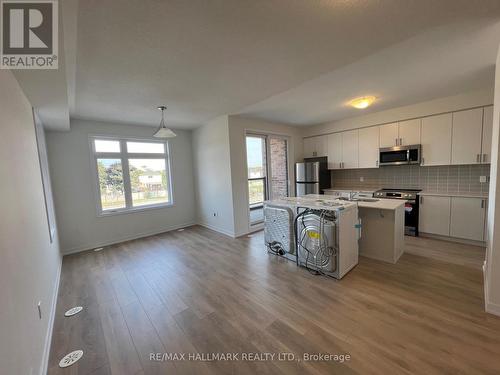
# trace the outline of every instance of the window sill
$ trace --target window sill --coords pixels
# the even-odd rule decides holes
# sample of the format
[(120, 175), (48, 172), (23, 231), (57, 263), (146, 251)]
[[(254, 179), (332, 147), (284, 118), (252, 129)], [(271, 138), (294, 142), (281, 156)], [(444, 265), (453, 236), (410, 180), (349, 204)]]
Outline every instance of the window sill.
[(173, 201), (172, 203), (158, 204), (150, 205), (146, 205), (138, 207), (122, 209), (119, 209), (111, 211), (104, 211), (98, 212), (97, 216), (100, 217), (105, 217), (125, 214), (129, 214), (147, 211), (158, 209), (162, 209), (171, 207), (175, 206), (174, 205)]

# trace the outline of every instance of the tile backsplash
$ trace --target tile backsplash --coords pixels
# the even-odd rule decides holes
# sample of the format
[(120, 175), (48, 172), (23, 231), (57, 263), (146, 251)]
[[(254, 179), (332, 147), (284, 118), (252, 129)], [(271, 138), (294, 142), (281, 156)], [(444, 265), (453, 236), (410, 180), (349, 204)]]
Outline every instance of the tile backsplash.
[[(349, 188), (353, 187), (358, 188), (394, 188), (421, 189), (427, 192), (448, 193), (484, 193), (488, 192), (489, 184), (490, 164), (482, 165), (463, 165), (441, 166), (419, 166), (415, 165), (399, 166), (386, 166), (374, 169), (331, 170), (332, 188)], [(483, 183), (480, 182), (480, 176), (487, 176), (487, 182)]]

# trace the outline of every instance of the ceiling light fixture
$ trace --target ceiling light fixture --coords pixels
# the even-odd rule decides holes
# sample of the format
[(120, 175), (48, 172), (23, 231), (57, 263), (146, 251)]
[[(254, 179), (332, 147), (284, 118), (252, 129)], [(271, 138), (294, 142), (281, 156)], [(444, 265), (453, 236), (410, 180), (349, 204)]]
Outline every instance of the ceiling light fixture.
[(159, 106), (158, 109), (161, 110), (162, 115), (160, 125), (156, 132), (155, 132), (153, 136), (157, 138), (171, 138), (176, 137), (176, 134), (170, 129), (166, 127), (164, 119), (164, 111), (168, 108), (165, 106)]
[(347, 103), (351, 106), (358, 109), (364, 109), (371, 105), (376, 99), (376, 97), (372, 96), (364, 96), (366, 97), (361, 97), (353, 99)]

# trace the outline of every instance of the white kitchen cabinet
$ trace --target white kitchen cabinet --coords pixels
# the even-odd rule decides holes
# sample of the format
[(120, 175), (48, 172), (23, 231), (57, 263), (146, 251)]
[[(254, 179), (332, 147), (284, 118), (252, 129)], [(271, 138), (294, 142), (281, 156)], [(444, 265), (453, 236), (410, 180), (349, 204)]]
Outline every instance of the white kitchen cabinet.
[(451, 161), (452, 128), (452, 114), (450, 113), (426, 117), (422, 119), (421, 135), (422, 155), (421, 164), (426, 166), (437, 165), (450, 165)]
[(358, 168), (358, 158), (359, 142), (358, 144), (359, 136), (359, 130), (354, 130), (342, 132), (342, 168), (347, 169), (351, 169)]
[(421, 119), (414, 119), (410, 120), (404, 121), (399, 122), (399, 146), (410, 145), (415, 145), (420, 144), (421, 140)]
[(450, 236), (450, 216), (451, 198), (444, 196), (420, 196), (419, 217), (419, 232), (434, 234), (446, 236)]
[(379, 150), (379, 127), (371, 127), (359, 129), (359, 140), (358, 144), (359, 152), (359, 162), (358, 164), (359, 168), (378, 168)]
[(398, 123), (396, 122), (379, 126), (380, 138), (380, 148), (393, 147), (398, 145), (399, 132), (398, 127)]
[(450, 236), (453, 237), (478, 241), (484, 241), (485, 237), (484, 234), (486, 210), (486, 199), (471, 197), (451, 197), (451, 204)]
[(327, 141), (326, 136), (317, 136), (315, 137), (304, 138), (304, 144), (303, 142), (304, 152), (304, 158), (327, 156)]
[(481, 157), (483, 163), (491, 163), (491, 148), (492, 148), (491, 144), (493, 121), (493, 106), (489, 106), (484, 108), (483, 117), (482, 140), (482, 159)]
[(454, 112), (452, 118), (452, 144), (451, 148), (452, 152), (451, 160), (451, 164), (458, 165), (473, 164), (477, 164), (481, 162), (481, 149), (483, 120), (483, 108), (477, 108), (463, 111)]
[(342, 133), (335, 133), (327, 135), (327, 149), (328, 165), (328, 169), (340, 169), (342, 166)]

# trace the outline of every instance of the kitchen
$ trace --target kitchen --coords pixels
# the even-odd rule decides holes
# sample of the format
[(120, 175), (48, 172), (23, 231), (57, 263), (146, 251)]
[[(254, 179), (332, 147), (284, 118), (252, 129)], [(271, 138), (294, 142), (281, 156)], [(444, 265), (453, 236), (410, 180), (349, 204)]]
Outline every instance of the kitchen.
[[(431, 113), (418, 117), (335, 132), (328, 132), (304, 138), (304, 163), (296, 163), (297, 196), (302, 196), (301, 205), (297, 201), (293, 202), (296, 206), (310, 208), (306, 199), (322, 202), (355, 201), (358, 206), (359, 222), (355, 223), (358, 230), (359, 254), (395, 264), (405, 249), (405, 243), (415, 248), (418, 255), (427, 255), (418, 245), (421, 238), (439, 240), (438, 244), (447, 243), (469, 245), (478, 261), (483, 261), (486, 236), (486, 224), (493, 107), (488, 105), (436, 114)], [(396, 205), (388, 225), (381, 226), (377, 224), (384, 215), (373, 208), (391, 200)], [(461, 255), (456, 253), (444, 256), (444, 260), (454, 256), (460, 262)]]

